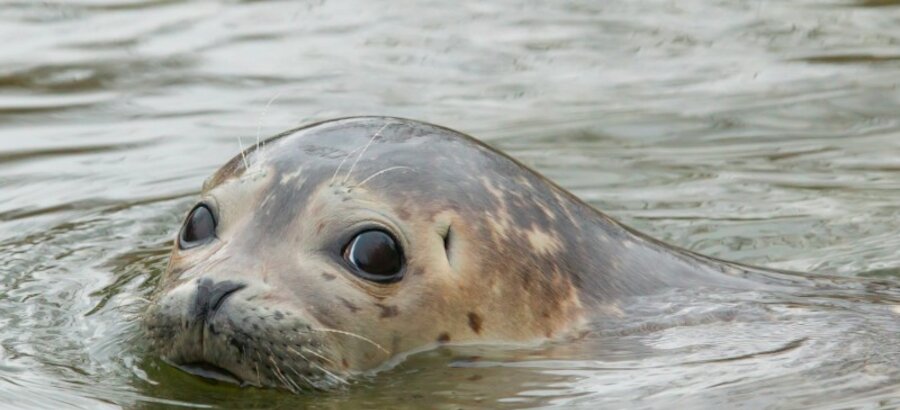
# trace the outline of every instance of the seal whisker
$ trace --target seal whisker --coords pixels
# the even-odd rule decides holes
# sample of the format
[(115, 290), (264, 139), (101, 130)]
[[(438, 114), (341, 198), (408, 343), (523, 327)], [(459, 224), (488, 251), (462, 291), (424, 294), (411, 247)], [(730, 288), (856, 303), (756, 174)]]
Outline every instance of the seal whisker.
[[(289, 346), (287, 348), (288, 352), (294, 353), (301, 357), (305, 362), (311, 366), (313, 366), (320, 371), (329, 376), (337, 381), (342, 384), (347, 384), (345, 379), (329, 371), (320, 365), (311, 361), (302, 353)], [(312, 354), (321, 359), (333, 364), (333, 362), (320, 354), (310, 350), (301, 347), (301, 349), (307, 352)], [(308, 378), (303, 377), (306, 382), (310, 385), (314, 385)], [(294, 369), (290, 369), (292, 370), (299, 375)]]
[(256, 139), (256, 147), (258, 151), (260, 147), (261, 128), (270, 107), (286, 90), (282, 90), (276, 94), (276, 95), (269, 99), (262, 112), (257, 122)]
[(245, 149), (242, 143), (242, 137), (238, 136), (237, 138), (238, 138), (240, 153), (244, 167), (245, 170), (249, 170), (249, 165), (246, 157), (245, 150)]
[(274, 368), (274, 372), (277, 378), (293, 393), (297, 393), (303, 390), (292, 381), (284, 375), (279, 366), (272, 355), (274, 355), (270, 347), (266, 349), (270, 351), (270, 356), (268, 356), (269, 361), (273, 364)]
[(359, 183), (352, 188), (351, 189), (362, 186), (370, 180), (377, 176), (390, 171), (397, 170), (405, 170), (414, 171), (414, 169), (410, 167), (406, 166), (393, 166), (376, 172), (363, 180), (363, 181)]
[(270, 357), (270, 362), (272, 362), (274, 366), (273, 371), (277, 378), (282, 384), (286, 388), (293, 393), (298, 393), (303, 390), (292, 381), (284, 375), (275, 361)]
[[(252, 358), (251, 360), (249, 349), (242, 349), (240, 352), (241, 358), (244, 362), (251, 363), (253, 363)], [(257, 372), (258, 374), (258, 369)]]
[(308, 349), (304, 347), (301, 347), (301, 350), (311, 354), (330, 364), (334, 365), (334, 361), (312, 350)]
[(334, 181), (341, 170), (343, 166), (347, 159), (363, 147), (358, 147), (347, 153), (347, 154), (341, 161), (335, 171), (329, 183), (330, 186), (333, 185)]
[(325, 332), (335, 333), (356, 338), (369, 343), (376, 347), (387, 355), (389, 356), (390, 352), (386, 349), (377, 343), (365, 337), (355, 333), (335, 329), (325, 328), (311, 328), (310, 331)]
[(287, 351), (292, 353), (296, 354), (308, 362), (309, 361), (307, 357), (300, 352), (294, 349), (293, 347), (289, 346), (287, 347)]
[[(262, 386), (259, 369), (259, 363), (257, 360), (254, 364), (256, 370), (257, 380), (257, 386)], [(257, 356), (259, 359), (259, 354), (257, 351)]]
[(269, 361), (273, 366), (272, 370), (275, 377), (279, 381), (287, 388), (293, 392), (293, 388), (287, 381), (282, 373), (281, 373), (277, 364), (272, 356), (268, 356)]
[(374, 133), (358, 156), (354, 162), (351, 166), (343, 181), (341, 182), (346, 183), (352, 174), (352, 173), (359, 161), (377, 137), (381, 135), (381, 132), (391, 123), (385, 123), (379, 130)]
[(315, 367), (315, 368), (329, 376), (336, 381), (341, 384), (348, 384), (346, 380), (343, 378), (329, 371), (320, 365), (316, 363), (311, 363), (311, 365)]
[[(279, 98), (281, 97), (286, 90), (282, 90), (272, 97), (268, 101), (259, 117), (257, 122), (256, 137), (256, 151), (258, 155), (262, 155), (262, 150), (260, 149), (261, 141), (261, 131), (262, 125), (266, 117), (271, 105)], [(263, 158), (261, 158), (257, 163), (261, 163)]]
[(312, 380), (302, 374), (292, 366), (290, 366), (290, 365), (286, 368), (292, 372), (301, 379), (309, 386), (315, 386), (315, 385)]

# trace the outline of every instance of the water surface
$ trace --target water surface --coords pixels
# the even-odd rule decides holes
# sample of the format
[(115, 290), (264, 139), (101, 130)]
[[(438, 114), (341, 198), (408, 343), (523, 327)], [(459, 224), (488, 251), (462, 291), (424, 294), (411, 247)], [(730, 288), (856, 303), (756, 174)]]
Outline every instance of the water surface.
[[(616, 406), (639, 407), (900, 407), (900, 276), (900, 4), (895, 1), (539, 1), (446, 2), (286, 1), (12, 1), (0, 5), (0, 310), (0, 404), (18, 408), (153, 408), (168, 405), (256, 408), (305, 406), (326, 408), (387, 406), (448, 408)], [(821, 275), (876, 277), (880, 289), (842, 295), (800, 295), (675, 291), (630, 304), (619, 321), (599, 324), (595, 334), (575, 342), (529, 348), (457, 347), (416, 354), (393, 369), (337, 392), (304, 396), (211, 383), (173, 370), (144, 352), (135, 321), (165, 265), (169, 244), (207, 175), (255, 139), (315, 120), (362, 114), (404, 116), (438, 123), (472, 134), (526, 162), (610, 215), (665, 241), (721, 258)]]

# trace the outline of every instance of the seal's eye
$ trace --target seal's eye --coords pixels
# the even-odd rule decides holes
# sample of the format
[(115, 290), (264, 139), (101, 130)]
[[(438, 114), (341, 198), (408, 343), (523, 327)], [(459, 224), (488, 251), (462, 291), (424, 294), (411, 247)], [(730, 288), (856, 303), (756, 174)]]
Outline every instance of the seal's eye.
[(402, 266), (402, 251), (393, 237), (383, 230), (367, 230), (356, 235), (344, 249), (344, 258), (355, 270), (357, 275), (365, 279), (378, 282), (393, 282), (400, 279)]
[(194, 208), (189, 215), (185, 224), (183, 227), (179, 236), (179, 247), (182, 249), (189, 249), (204, 243), (215, 236), (216, 221), (209, 208), (205, 205), (201, 204)]

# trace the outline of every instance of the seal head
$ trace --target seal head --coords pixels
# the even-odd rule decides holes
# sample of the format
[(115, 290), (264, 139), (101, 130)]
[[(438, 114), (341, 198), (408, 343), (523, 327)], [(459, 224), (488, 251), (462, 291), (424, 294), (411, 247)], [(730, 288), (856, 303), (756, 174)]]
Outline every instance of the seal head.
[(286, 132), (235, 157), (205, 182), (200, 200), (189, 214), (175, 244), (166, 273), (143, 319), (150, 342), (165, 360), (182, 367), (210, 366), (249, 385), (279, 387), (294, 391), (331, 388), (398, 355), (449, 342), (530, 342), (565, 336), (582, 328), (594, 306), (667, 284), (675, 274), (679, 282), (697, 275), (697, 263), (627, 229), (520, 163), (470, 137), (439, 126), (399, 118), (365, 117), (329, 121)]

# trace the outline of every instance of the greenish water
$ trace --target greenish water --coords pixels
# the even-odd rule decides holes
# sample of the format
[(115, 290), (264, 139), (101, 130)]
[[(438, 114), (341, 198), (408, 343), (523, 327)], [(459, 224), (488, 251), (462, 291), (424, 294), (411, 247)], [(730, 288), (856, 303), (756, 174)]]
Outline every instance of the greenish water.
[[(0, 3), (0, 342), (0, 408), (153, 408), (171, 405), (236, 408), (309, 407), (481, 408), (486, 407), (670, 407), (900, 408), (900, 89), (900, 3), (889, 1), (545, 1), (445, 2), (281, 1), (22, 1)], [(609, 214), (653, 236), (702, 253), (751, 264), (843, 276), (865, 276), (881, 280), (876, 294), (794, 296), (673, 292), (634, 305), (618, 323), (604, 323), (596, 334), (577, 342), (526, 349), (468, 346), (425, 352), (340, 391), (303, 396), (215, 384), (173, 370), (144, 351), (136, 320), (165, 266), (169, 244), (204, 179), (245, 143), (310, 121), (359, 114), (404, 116), (438, 123), (472, 134), (514, 155)]]

